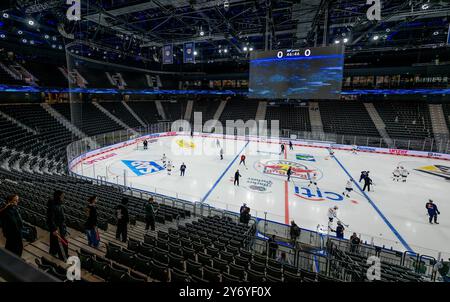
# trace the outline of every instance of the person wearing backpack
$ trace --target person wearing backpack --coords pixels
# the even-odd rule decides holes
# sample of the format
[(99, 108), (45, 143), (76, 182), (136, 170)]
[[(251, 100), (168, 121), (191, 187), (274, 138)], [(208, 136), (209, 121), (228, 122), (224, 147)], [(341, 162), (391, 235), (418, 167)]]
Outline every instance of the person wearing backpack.
[(126, 242), (127, 240), (127, 231), (129, 220), (129, 215), (127, 206), (128, 202), (128, 198), (124, 197), (119, 205), (115, 207), (117, 223), (116, 235), (116, 239), (118, 240), (122, 240), (122, 242)]
[(5, 203), (0, 207), (0, 212), (1, 224), (3, 231), (4, 235), (6, 239), (5, 249), (15, 254), (20, 257), (22, 256), (23, 248), (22, 234), (23, 226), (23, 222), (18, 210), (19, 195), (15, 194), (14, 195), (8, 196)]
[(85, 223), (85, 228), (87, 236), (88, 241), (88, 245), (91, 247), (98, 248), (100, 241), (99, 235), (97, 227), (98, 219), (97, 209), (96, 204), (97, 200), (97, 196), (93, 195), (95, 196), (91, 196), (88, 200), (88, 205), (85, 210), (86, 212), (87, 219)]

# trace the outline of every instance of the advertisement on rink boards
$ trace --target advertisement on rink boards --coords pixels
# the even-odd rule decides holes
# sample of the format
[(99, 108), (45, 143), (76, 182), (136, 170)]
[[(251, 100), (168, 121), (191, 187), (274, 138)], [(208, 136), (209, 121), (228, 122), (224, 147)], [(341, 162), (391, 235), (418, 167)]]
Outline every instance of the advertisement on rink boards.
[[(350, 145), (335, 144), (295, 139), (263, 138), (255, 136), (250, 136), (242, 137), (233, 135), (207, 134), (198, 134), (197, 132), (196, 136), (217, 138), (235, 140), (241, 140), (246, 141), (278, 144), (282, 143), (288, 145), (291, 140), (294, 146), (324, 148), (330, 148), (337, 150), (346, 150), (351, 151), (354, 147)], [(88, 159), (92, 160), (93, 157), (135, 144), (144, 140), (154, 140), (163, 137), (183, 135), (190, 135), (190, 133), (184, 132), (166, 132), (146, 135), (138, 138), (94, 150), (81, 155), (71, 161), (69, 165), (69, 169), (72, 169), (81, 162)], [(450, 155), (441, 153), (409, 150), (395, 149), (382, 148), (361, 146), (357, 146), (357, 151), (362, 152), (407, 156), (438, 159), (441, 160), (450, 160)]]

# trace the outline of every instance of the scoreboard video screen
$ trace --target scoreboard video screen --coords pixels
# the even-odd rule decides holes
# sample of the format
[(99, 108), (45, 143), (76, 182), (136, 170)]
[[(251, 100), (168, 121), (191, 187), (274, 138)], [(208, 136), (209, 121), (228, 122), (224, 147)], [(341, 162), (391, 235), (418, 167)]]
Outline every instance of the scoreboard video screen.
[(340, 46), (297, 49), (278, 50), (265, 52), (256, 52), (251, 54), (250, 61), (250, 74), (249, 97), (254, 98), (281, 99), (338, 99), (340, 96), (342, 85), (344, 62), (344, 48)]

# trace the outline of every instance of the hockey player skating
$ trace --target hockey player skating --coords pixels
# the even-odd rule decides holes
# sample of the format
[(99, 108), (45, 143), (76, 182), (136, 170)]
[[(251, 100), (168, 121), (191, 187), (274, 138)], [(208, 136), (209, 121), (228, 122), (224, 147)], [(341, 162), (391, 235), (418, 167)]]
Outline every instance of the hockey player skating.
[(434, 219), (434, 223), (436, 224), (440, 224), (437, 221), (437, 215), (440, 215), (440, 213), (438, 209), (436, 204), (434, 204), (433, 200), (429, 199), (429, 201), (425, 206), (428, 212), (429, 218), (429, 223), (432, 224)]
[(354, 145), (352, 147), (352, 154), (357, 154), (357, 147), (358, 146)]
[(368, 177), (370, 171), (361, 171), (361, 173), (359, 181), (360, 182), (367, 177)]
[(289, 165), (289, 167), (286, 173), (287, 177), (287, 180), (289, 183), (290, 179), (290, 178), (292, 174), (292, 169)]
[(315, 173), (314, 172), (310, 179), (310, 181), (308, 185), (309, 188), (312, 184), (313, 185), (317, 187), (317, 174)]
[(219, 147), (220, 147), (220, 143), (219, 139), (216, 139), (216, 146)]
[(182, 165), (180, 167), (180, 176), (184, 176), (185, 174), (186, 166), (183, 162)]
[(223, 160), (223, 154), (224, 152), (222, 147), (220, 150), (220, 159)]
[(366, 187), (369, 193), (370, 191), (370, 187), (373, 183), (371, 178), (367, 175), (364, 179), (364, 184), (363, 191), (367, 190), (366, 189)]
[(239, 173), (239, 171), (238, 169), (235, 173), (234, 180), (234, 185), (237, 186), (235, 185), (239, 186), (239, 178), (243, 176)]
[(334, 218), (337, 218), (337, 214), (338, 206), (333, 206), (335, 207), (330, 207), (328, 210), (328, 215), (329, 223), (332, 223), (334, 220)]
[(400, 178), (401, 172), (400, 173), (400, 168), (398, 167), (396, 167), (393, 172), (392, 174), (393, 178), (393, 181), (397, 181), (398, 182)]
[(162, 162), (164, 167), (166, 168), (166, 166), (167, 158), (165, 154), (164, 153), (161, 159)]
[(168, 175), (172, 175), (171, 174), (173, 167), (172, 162), (169, 160), (167, 163), (167, 169), (166, 167), (168, 174)]
[(293, 145), (292, 141), (289, 141), (289, 149), (292, 150), (293, 150)]
[(147, 150), (148, 148), (148, 141), (146, 140), (144, 140), (143, 143), (144, 150)]
[(334, 155), (334, 150), (330, 147), (329, 146), (328, 150), (330, 157), (333, 157)]
[(349, 195), (353, 190), (353, 179), (349, 179), (351, 180), (348, 180), (346, 185), (345, 190), (342, 194), (348, 198), (351, 196)]
[(281, 150), (280, 155), (284, 153), (285, 150), (285, 146), (282, 142), (280, 149), (281, 147)]
[(246, 156), (245, 155), (241, 155), (240, 161), (239, 165), (244, 164), (242, 165), (246, 166), (245, 159), (246, 161)]
[(402, 182), (406, 182), (408, 175), (410, 174), (408, 170), (401, 166), (400, 169), (400, 173), (402, 181)]

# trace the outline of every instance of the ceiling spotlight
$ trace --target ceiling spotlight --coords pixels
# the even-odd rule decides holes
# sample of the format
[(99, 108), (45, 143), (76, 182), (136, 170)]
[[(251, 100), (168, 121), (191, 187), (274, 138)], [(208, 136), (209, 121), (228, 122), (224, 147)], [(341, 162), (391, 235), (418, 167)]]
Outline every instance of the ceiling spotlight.
[(197, 56), (198, 54), (198, 52), (196, 51), (194, 51), (194, 56)]
[(45, 39), (49, 39), (50, 38), (49, 35), (46, 34), (44, 37)]
[(334, 42), (335, 44), (339, 44), (340, 42), (340, 40), (335, 40)]
[(0, 34), (0, 38), (4, 39), (5, 37), (6, 39), (6, 35), (4, 34)]
[(348, 42), (348, 38), (344, 38), (343, 41), (343, 43), (347, 43)]
[(245, 45), (243, 48), (244, 51), (248, 51), (248, 49)]
[(377, 36), (376, 34), (373, 38), (374, 41), (377, 41), (379, 38), (378, 34)]
[(24, 34), (23, 33), (23, 31), (19, 30), (18, 33), (20, 35)]
[(27, 40), (26, 39), (22, 39), (23, 44), (24, 43), (27, 43)]
[(53, 37), (52, 40), (55, 41), (58, 39), (55, 37)]
[(228, 49), (225, 49), (223, 50), (225, 54), (226, 53), (228, 52)]
[(230, 4), (229, 0), (224, 0), (224, 4), (223, 2), (224, 8), (226, 10), (228, 10), (230, 6)]
[(436, 30), (433, 34), (434, 36), (435, 34), (435, 36), (439, 34), (438, 30), (437, 32)]
[(5, 19), (9, 18), (9, 14), (7, 13), (3, 13), (3, 16), (2, 14), (3, 18), (7, 18)]
[(60, 44), (58, 48), (58, 49), (62, 50), (62, 46)]
[(33, 45), (34, 45), (34, 40), (30, 40), (30, 44)]
[(250, 46), (249, 51), (253, 51), (254, 50), (252, 46), (251, 48)]
[(222, 53), (222, 49), (218, 49), (220, 50), (217, 52)]
[(387, 28), (386, 31), (387, 32), (389, 33), (391, 31), (390, 28)]
[(204, 36), (205, 34), (205, 33), (202, 29), (199, 33), (200, 36)]
[(33, 26), (35, 25), (35, 22), (32, 20), (28, 20), (28, 25)]
[(426, 4), (423, 4), (421, 8), (423, 9), (421, 10), (427, 10), (429, 7), (429, 3), (424, 3)]

